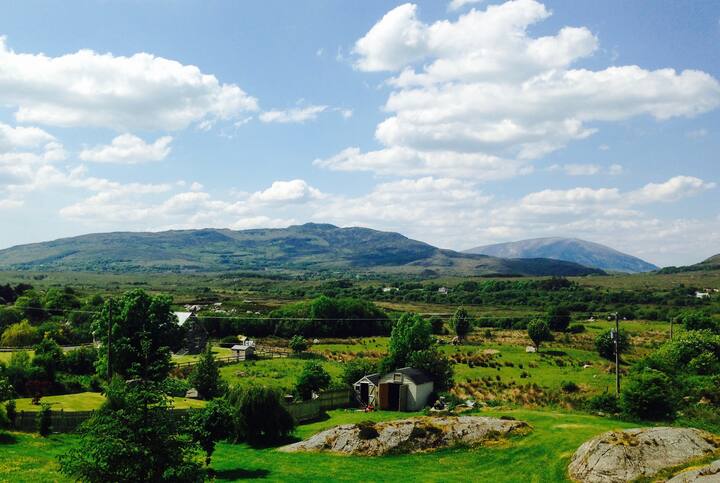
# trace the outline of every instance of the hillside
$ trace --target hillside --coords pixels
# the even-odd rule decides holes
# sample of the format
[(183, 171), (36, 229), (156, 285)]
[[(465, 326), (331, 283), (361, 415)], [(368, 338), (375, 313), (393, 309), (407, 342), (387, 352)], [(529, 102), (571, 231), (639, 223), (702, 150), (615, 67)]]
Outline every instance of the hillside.
[(607, 271), (634, 273), (645, 272), (657, 270), (659, 267), (633, 256), (618, 251), (600, 244), (573, 238), (557, 238), (539, 238), (477, 247), (465, 251), (464, 253), (481, 254), (506, 258), (546, 258), (571, 262)]
[(449, 250), (443, 250), (399, 234), (356, 227), (342, 228), (327, 224), (308, 224), (279, 229), (259, 229), (236, 231), (225, 229), (184, 230), (159, 232), (121, 232), (93, 234), (13, 247), (0, 251), (0, 268), (8, 270), (153, 272), (172, 271), (210, 272), (249, 269), (320, 270), (341, 270), (346, 269), (396, 271), (406, 273), (442, 273), (522, 275), (582, 275), (603, 273), (576, 264), (551, 260), (510, 260), (482, 255), (463, 254)]
[(658, 273), (667, 274), (691, 272), (701, 272), (720, 271), (720, 254), (718, 254), (708, 258), (701, 262), (689, 266), (669, 267), (664, 268)]

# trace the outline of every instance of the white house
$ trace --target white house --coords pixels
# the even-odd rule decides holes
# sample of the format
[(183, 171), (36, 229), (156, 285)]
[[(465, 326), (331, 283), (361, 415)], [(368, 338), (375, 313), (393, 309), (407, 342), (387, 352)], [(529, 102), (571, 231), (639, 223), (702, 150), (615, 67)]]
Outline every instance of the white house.
[(439, 287), (437, 291), (440, 294), (447, 295), (449, 291), (450, 290), (446, 287), (442, 286), (443, 287)]
[(233, 345), (231, 348), (237, 360), (244, 360), (252, 358), (255, 348), (255, 341), (248, 339), (241, 335), (241, 340), (240, 344)]
[(379, 378), (377, 385), (377, 407), (384, 410), (417, 411), (427, 406), (429, 398), (434, 389), (433, 381), (421, 370), (409, 367), (405, 367), (386, 374)]

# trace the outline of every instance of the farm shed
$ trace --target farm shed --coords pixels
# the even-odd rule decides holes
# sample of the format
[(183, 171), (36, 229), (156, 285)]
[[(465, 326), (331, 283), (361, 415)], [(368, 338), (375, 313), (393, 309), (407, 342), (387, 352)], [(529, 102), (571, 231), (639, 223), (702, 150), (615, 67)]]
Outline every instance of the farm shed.
[(354, 383), (353, 387), (357, 398), (361, 405), (366, 406), (370, 405), (375, 406), (377, 405), (377, 392), (380, 375), (378, 372), (373, 374), (367, 375)]
[(183, 349), (189, 354), (200, 354), (204, 349), (208, 342), (208, 334), (204, 326), (193, 312), (175, 312), (179, 325), (183, 328), (185, 335), (183, 345)]
[(377, 392), (379, 409), (385, 410), (418, 411), (426, 406), (429, 398), (434, 389), (433, 381), (421, 370), (409, 367), (405, 367), (386, 374), (379, 379)]
[(244, 360), (252, 358), (255, 348), (255, 341), (242, 337), (241, 343), (232, 346), (231, 349), (234, 353), (236, 360)]

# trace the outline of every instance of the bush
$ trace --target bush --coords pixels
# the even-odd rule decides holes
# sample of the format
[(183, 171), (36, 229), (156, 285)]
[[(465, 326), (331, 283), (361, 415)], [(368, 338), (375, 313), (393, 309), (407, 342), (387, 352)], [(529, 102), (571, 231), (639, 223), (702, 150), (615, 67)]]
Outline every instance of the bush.
[(0, 340), (0, 345), (8, 347), (27, 347), (38, 341), (38, 333), (36, 328), (30, 325), (27, 319), (22, 321), (11, 325), (2, 333)]
[(561, 381), (560, 386), (561, 390), (566, 393), (573, 393), (577, 392), (581, 389), (580, 388), (575, 382), (571, 381)]
[(436, 335), (441, 335), (445, 333), (445, 325), (443, 319), (439, 317), (435, 316), (429, 319), (432, 329), (432, 333)]
[(52, 427), (51, 414), (51, 409), (49, 404), (43, 403), (36, 417), (36, 427), (38, 432), (41, 436), (46, 437), (50, 435)]
[(233, 419), (233, 439), (237, 442), (246, 441), (253, 444), (274, 442), (282, 440), (291, 434), (295, 426), (293, 418), (281, 403), (280, 393), (276, 389), (260, 386), (249, 386), (247, 387), (234, 387), (228, 392), (227, 400), (232, 409)]
[(14, 427), (16, 422), (17, 414), (16, 404), (15, 400), (10, 400), (5, 403), (5, 411), (10, 427)]
[(289, 342), (289, 348), (296, 354), (300, 354), (308, 349), (308, 344), (307, 340), (303, 337), (299, 335), (294, 335)]
[(549, 328), (553, 331), (564, 332), (568, 328), (571, 318), (569, 308), (562, 306), (551, 306), (547, 313), (547, 320)]
[(200, 397), (207, 400), (221, 395), (225, 389), (224, 381), (220, 377), (219, 368), (213, 354), (211, 345), (208, 343), (204, 351), (201, 355), (190, 376), (189, 381), (192, 386), (197, 390)]
[(587, 404), (588, 408), (592, 410), (605, 412), (611, 414), (618, 413), (620, 410), (617, 397), (613, 394), (607, 392), (592, 397), (588, 399)]
[(181, 379), (173, 377), (170, 377), (163, 381), (163, 386), (162, 390), (170, 396), (175, 397), (184, 397), (187, 392), (191, 387), (189, 381), (185, 379)]
[(528, 335), (537, 349), (539, 350), (540, 344), (544, 341), (552, 340), (552, 336), (548, 324), (543, 320), (534, 320), (529, 323), (527, 329)]
[(584, 333), (586, 331), (586, 327), (582, 324), (573, 324), (568, 327), (567, 332), (574, 334)]
[(345, 363), (343, 370), (342, 380), (346, 385), (351, 386), (360, 379), (366, 375), (367, 375), (377, 372), (377, 366), (376, 362), (368, 359), (357, 358)]
[(421, 370), (433, 380), (435, 391), (444, 391), (449, 389), (452, 385), (454, 372), (452, 362), (435, 348), (413, 352), (409, 359), (409, 365), (414, 368)]
[(667, 420), (673, 418), (677, 404), (677, 397), (674, 386), (670, 378), (662, 372), (651, 369), (645, 369), (631, 376), (627, 379), (621, 392), (620, 407), (625, 414), (631, 417), (647, 420)]
[[(615, 356), (615, 343), (612, 337), (612, 330), (608, 330), (596, 336), (595, 343), (595, 348), (600, 356), (608, 360), (614, 360)], [(619, 337), (618, 348), (621, 356), (630, 349), (630, 342), (627, 333), (621, 328)]]
[(688, 369), (692, 372), (699, 375), (711, 375), (720, 372), (720, 365), (717, 357), (714, 353), (708, 352), (704, 352), (689, 361), (688, 365)]
[(85, 375), (90, 375), (95, 373), (95, 364), (98, 358), (98, 354), (95, 348), (90, 346), (86, 346), (65, 353), (64, 362), (64, 367), (66, 371), (72, 374)]
[(309, 400), (312, 396), (312, 392), (317, 392), (330, 386), (331, 377), (324, 368), (318, 361), (308, 361), (305, 365), (297, 380), (296, 389), (299, 395), (305, 400)]
[(236, 335), (229, 335), (221, 338), (221, 343), (232, 344), (236, 344), (240, 341)]
[(456, 311), (452, 319), (451, 324), (457, 336), (462, 339), (470, 332), (472, 323), (471, 322), (471, 318), (466, 309), (460, 306)]

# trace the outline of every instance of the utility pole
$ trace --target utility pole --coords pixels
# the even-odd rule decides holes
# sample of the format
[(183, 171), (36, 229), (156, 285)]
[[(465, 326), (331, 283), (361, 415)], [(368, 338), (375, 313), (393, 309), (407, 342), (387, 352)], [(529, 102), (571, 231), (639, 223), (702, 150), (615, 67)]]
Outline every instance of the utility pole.
[(670, 339), (672, 342), (673, 338), (673, 332), (675, 317), (671, 317), (670, 323), (671, 321), (670, 330)]
[(107, 347), (107, 377), (108, 383), (110, 383), (112, 374), (111, 369), (111, 338), (112, 318), (111, 313), (112, 315), (112, 301), (109, 301), (107, 305), (108, 309), (107, 313), (108, 317)]
[(614, 313), (615, 319), (614, 343), (615, 351), (615, 364), (616, 386), (616, 394), (619, 398), (620, 392), (620, 381), (619, 358), (620, 354), (619, 353), (619, 315), (616, 311), (615, 315)]

